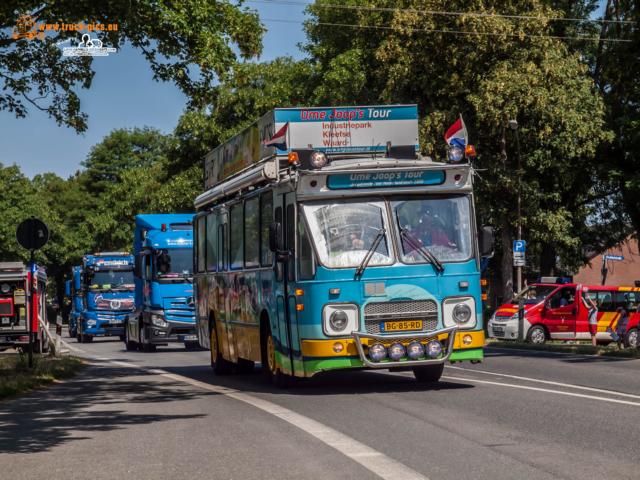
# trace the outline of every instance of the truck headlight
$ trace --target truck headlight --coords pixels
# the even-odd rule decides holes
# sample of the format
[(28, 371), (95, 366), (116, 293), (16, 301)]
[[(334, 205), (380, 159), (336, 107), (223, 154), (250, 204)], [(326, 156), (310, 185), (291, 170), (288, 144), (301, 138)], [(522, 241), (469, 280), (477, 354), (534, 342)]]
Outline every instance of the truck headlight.
[(359, 317), (358, 306), (354, 304), (326, 304), (323, 309), (323, 330), (326, 336), (342, 336), (358, 329), (359, 323)]
[(91, 327), (96, 325), (96, 320), (92, 319), (88, 319), (86, 322), (87, 326)]
[(161, 315), (153, 314), (151, 314), (151, 321), (153, 325), (159, 327), (163, 328), (168, 326), (168, 324)]
[(457, 326), (466, 329), (474, 328), (476, 326), (475, 301), (473, 297), (448, 297), (443, 302), (443, 322), (445, 327), (450, 327)]

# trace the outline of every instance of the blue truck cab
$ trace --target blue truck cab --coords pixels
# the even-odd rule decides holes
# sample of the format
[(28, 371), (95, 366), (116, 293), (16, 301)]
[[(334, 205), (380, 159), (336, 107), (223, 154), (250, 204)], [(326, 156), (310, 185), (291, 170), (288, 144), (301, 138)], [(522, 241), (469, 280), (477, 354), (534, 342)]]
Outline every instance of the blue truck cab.
[(193, 282), (193, 214), (144, 214), (136, 216), (135, 223), (134, 253), (135, 259), (135, 313), (128, 318), (125, 330), (125, 345), (128, 350), (140, 349), (144, 351), (154, 351), (157, 345), (165, 345), (176, 342), (184, 343), (186, 349), (198, 349), (198, 342), (195, 323), (195, 312)]
[(105, 252), (92, 255), (84, 255), (80, 273), (83, 308), (78, 317), (76, 337), (80, 343), (91, 342), (95, 336), (115, 336), (124, 337), (124, 325), (127, 318), (134, 310), (134, 256), (127, 252)]
[(77, 331), (78, 319), (81, 315), (84, 307), (83, 304), (83, 297), (81, 279), (82, 266), (74, 266), (72, 269), (71, 279), (65, 282), (65, 293), (70, 302), (71, 306), (69, 316), (68, 327), (69, 337), (73, 338), (77, 336)]

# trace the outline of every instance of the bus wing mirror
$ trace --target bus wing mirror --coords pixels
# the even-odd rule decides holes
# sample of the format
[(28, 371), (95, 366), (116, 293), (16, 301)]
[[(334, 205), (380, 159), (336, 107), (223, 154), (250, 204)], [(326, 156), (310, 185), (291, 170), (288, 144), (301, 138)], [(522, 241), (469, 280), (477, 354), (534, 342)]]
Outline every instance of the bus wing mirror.
[(480, 255), (482, 257), (489, 258), (493, 257), (494, 253), (494, 246), (495, 240), (494, 231), (493, 227), (487, 226), (483, 226), (480, 231), (478, 236)]
[(270, 251), (276, 253), (282, 250), (282, 230), (280, 222), (272, 222), (269, 227), (269, 247)]

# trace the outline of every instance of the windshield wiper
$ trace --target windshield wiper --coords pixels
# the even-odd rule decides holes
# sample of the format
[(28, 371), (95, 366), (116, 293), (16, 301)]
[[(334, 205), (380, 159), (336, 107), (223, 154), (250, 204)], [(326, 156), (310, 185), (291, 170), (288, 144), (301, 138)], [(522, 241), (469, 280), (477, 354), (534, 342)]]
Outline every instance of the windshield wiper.
[(408, 245), (421, 254), (427, 261), (433, 265), (437, 272), (441, 273), (444, 271), (444, 267), (440, 261), (428, 250), (421, 245), (420, 241), (413, 236), (406, 228), (400, 227), (401, 238), (406, 241)]
[(384, 237), (386, 232), (383, 227), (376, 236), (373, 241), (365, 256), (357, 269), (355, 273), (355, 279), (359, 278), (367, 267), (370, 261), (378, 246)]

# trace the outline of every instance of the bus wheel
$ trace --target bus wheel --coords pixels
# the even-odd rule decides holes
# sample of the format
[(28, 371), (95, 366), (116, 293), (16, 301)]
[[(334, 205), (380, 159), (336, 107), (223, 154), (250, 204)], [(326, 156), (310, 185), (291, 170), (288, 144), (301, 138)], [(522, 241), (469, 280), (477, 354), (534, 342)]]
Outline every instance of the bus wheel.
[(217, 331), (215, 323), (212, 323), (210, 330), (210, 360), (212, 369), (216, 375), (223, 375), (231, 373), (232, 369), (232, 363), (223, 358), (220, 348), (220, 344), (218, 340)]
[(527, 337), (527, 341), (530, 343), (540, 345), (544, 344), (546, 341), (546, 332), (542, 326), (537, 325), (528, 330)]
[(236, 369), (238, 373), (243, 374), (249, 374), (253, 372), (255, 364), (253, 361), (248, 360), (240, 358), (239, 357), (237, 364)]
[(416, 380), (421, 383), (438, 382), (442, 375), (444, 367), (443, 363), (440, 364), (419, 366), (413, 367), (413, 372)]
[(279, 388), (285, 388), (291, 385), (291, 377), (285, 374), (278, 368), (276, 360), (276, 353), (275, 342), (269, 328), (267, 327), (262, 339), (263, 344), (261, 349), (262, 361), (262, 370), (266, 380)]
[(129, 334), (129, 329), (128, 324), (125, 324), (125, 330), (124, 339), (125, 347), (127, 351), (132, 351), (136, 350), (138, 346), (136, 342), (131, 341)]
[(625, 347), (630, 348), (637, 348), (639, 347), (638, 342), (638, 329), (634, 328), (628, 331), (625, 337)]

